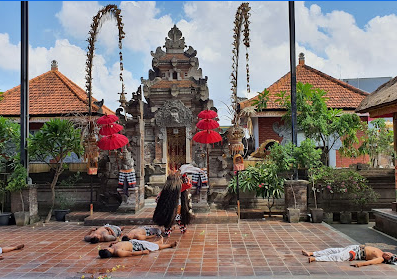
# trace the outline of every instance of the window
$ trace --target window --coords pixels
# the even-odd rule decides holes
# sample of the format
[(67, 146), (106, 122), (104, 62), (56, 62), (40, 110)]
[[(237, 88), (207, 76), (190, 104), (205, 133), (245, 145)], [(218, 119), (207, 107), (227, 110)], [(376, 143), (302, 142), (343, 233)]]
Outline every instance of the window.
[(174, 71), (173, 74), (173, 79), (176, 80), (177, 80), (178, 76), (177, 78), (177, 72)]

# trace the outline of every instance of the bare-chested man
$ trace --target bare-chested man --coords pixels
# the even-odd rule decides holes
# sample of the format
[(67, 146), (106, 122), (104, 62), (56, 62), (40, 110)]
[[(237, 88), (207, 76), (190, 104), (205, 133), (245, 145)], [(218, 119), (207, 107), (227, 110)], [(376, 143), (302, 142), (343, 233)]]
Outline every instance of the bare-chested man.
[(309, 263), (316, 261), (333, 261), (337, 262), (359, 260), (363, 260), (362, 262), (358, 262), (350, 265), (356, 267), (358, 267), (379, 264), (384, 262), (388, 263), (394, 255), (388, 252), (384, 252), (379, 249), (375, 247), (363, 245), (352, 245), (342, 248), (330, 248), (320, 251), (310, 252), (303, 250), (302, 254), (309, 257), (308, 259)]
[(90, 230), (84, 238), (85, 241), (90, 242), (93, 244), (100, 242), (105, 242), (114, 241), (120, 236), (122, 231), (125, 227), (119, 227), (114, 225), (110, 225), (108, 224), (99, 228), (94, 228)]
[(0, 260), (1, 260), (5, 259), (1, 256), (1, 254), (9, 252), (16, 250), (19, 250), (24, 248), (24, 244), (19, 244), (21, 245), (14, 246), (4, 247), (0, 247)]
[(145, 240), (157, 237), (161, 237), (161, 229), (152, 227), (148, 227), (144, 226), (145, 227), (140, 227), (133, 229), (122, 237), (122, 241), (127, 241), (131, 239)]
[(108, 248), (103, 249), (99, 250), (99, 255), (101, 258), (120, 257), (127, 257), (139, 255), (148, 254), (152, 251), (160, 250), (163, 249), (176, 247), (177, 243), (176, 241), (170, 244), (163, 244), (163, 237), (159, 241), (155, 242), (151, 242), (140, 240), (130, 239), (132, 240), (112, 243)]

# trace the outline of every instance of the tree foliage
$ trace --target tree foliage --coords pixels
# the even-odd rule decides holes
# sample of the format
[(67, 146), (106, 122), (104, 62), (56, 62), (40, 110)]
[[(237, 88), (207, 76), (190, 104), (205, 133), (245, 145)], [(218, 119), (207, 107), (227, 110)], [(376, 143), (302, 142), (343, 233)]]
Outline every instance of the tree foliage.
[(371, 121), (372, 127), (365, 123), (364, 130), (365, 135), (362, 139), (362, 144), (358, 149), (360, 154), (368, 154), (370, 158), (371, 166), (376, 168), (378, 165), (378, 156), (381, 154), (389, 155), (392, 156), (394, 151), (393, 142), (393, 131), (388, 129), (386, 125), (385, 119), (379, 118)]
[[(340, 140), (342, 143), (341, 151), (346, 155), (352, 155), (357, 154), (357, 150), (352, 146), (359, 141), (356, 132), (362, 128), (362, 123), (358, 115), (354, 114), (346, 114), (340, 109), (328, 108), (326, 103), (327, 99), (325, 90), (314, 88), (311, 84), (298, 82), (297, 85), (297, 122), (299, 130), (303, 131), (306, 137), (314, 140), (322, 149), (322, 163), (327, 164), (330, 150), (334, 147), (336, 143)], [(277, 94), (278, 99), (275, 101), (287, 109), (287, 113), (282, 117), (286, 124), (291, 124), (291, 103), (290, 98), (284, 91)]]
[(4, 164), (6, 162), (10, 160), (17, 155), (17, 149), (19, 145), (20, 137), (20, 125), (4, 117), (0, 116), (0, 164)]
[[(67, 120), (53, 119), (44, 124), (42, 128), (29, 139), (29, 148), (30, 156), (39, 160), (47, 163), (55, 173), (51, 183), (52, 199), (52, 205), (47, 216), (46, 223), (50, 220), (55, 200), (55, 186), (58, 180), (59, 176), (64, 170), (64, 165), (63, 163), (66, 156), (73, 152), (78, 156), (82, 155), (83, 149), (80, 139), (80, 130), (75, 128), (72, 122)], [(51, 163), (47, 162), (48, 158), (52, 158)]]

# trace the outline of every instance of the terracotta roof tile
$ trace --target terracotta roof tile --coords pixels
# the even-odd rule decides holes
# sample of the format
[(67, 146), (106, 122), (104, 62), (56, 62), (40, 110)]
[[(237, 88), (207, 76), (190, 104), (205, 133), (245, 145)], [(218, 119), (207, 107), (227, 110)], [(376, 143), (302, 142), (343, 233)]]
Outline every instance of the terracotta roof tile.
[(183, 53), (168, 53), (158, 59), (161, 61), (171, 61), (171, 59), (175, 57), (178, 60), (184, 60), (189, 61), (189, 57), (188, 57)]
[[(357, 108), (362, 100), (369, 94), (346, 83), (330, 76), (309, 66), (304, 64), (296, 66), (296, 70), (297, 82), (308, 83), (312, 84), (314, 88), (320, 88), (327, 92), (326, 97), (328, 98), (327, 103), (328, 107), (343, 109), (353, 109)], [(282, 91), (286, 91), (289, 96), (290, 92), (290, 73), (288, 73), (274, 83), (268, 88), (269, 92), (269, 101), (267, 104), (267, 109), (283, 109), (279, 104), (274, 101), (278, 98), (276, 94)], [(256, 96), (240, 103), (242, 108), (250, 105), (251, 101), (258, 98)]]
[[(88, 100), (85, 91), (57, 70), (52, 70), (34, 78), (29, 81), (29, 115), (62, 115), (70, 113), (83, 113), (88, 112)], [(20, 115), (20, 85), (4, 92), (3, 99), (0, 103), (0, 115), (6, 116), (9, 115)], [(105, 106), (102, 107), (103, 112), (107, 114), (114, 114), (114, 112)], [(93, 105), (92, 111), (97, 112), (99, 108), (95, 105)], [(97, 101), (94, 97), (92, 101)]]
[(169, 88), (173, 85), (175, 85), (179, 88), (187, 88), (193, 86), (198, 86), (192, 80), (188, 79), (184, 80), (173, 80), (171, 81), (167, 80), (163, 80), (159, 81), (150, 87), (153, 89), (162, 89)]

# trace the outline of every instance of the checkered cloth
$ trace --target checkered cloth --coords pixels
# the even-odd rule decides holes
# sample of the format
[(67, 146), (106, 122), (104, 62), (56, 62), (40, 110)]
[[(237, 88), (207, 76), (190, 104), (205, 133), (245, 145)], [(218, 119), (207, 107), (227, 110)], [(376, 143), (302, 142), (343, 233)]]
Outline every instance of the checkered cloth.
[(198, 183), (201, 178), (201, 186), (206, 186), (208, 184), (207, 171), (205, 170), (202, 171), (205, 173), (199, 172), (201, 173), (193, 173), (192, 176), (192, 182), (193, 186), (197, 186)]
[(126, 178), (129, 187), (134, 187), (132, 186), (136, 184), (136, 176), (134, 171), (130, 171), (132, 172), (119, 172), (119, 180), (118, 185), (122, 187), (124, 185), (124, 181)]

